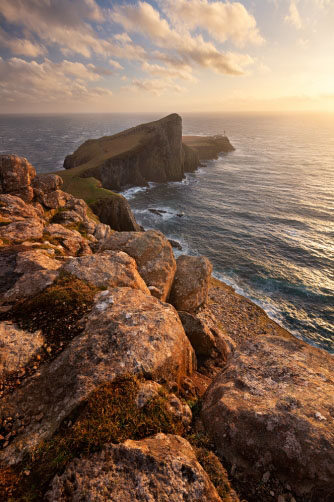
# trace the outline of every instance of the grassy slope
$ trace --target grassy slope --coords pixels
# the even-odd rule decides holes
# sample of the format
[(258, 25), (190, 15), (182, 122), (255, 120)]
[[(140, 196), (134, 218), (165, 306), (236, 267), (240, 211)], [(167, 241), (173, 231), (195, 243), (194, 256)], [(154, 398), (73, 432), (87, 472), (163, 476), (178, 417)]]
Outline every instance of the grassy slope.
[[(64, 183), (62, 189), (76, 197), (84, 199), (86, 203), (91, 204), (99, 199), (113, 197), (118, 195), (111, 191), (103, 188), (100, 181), (97, 179), (98, 175), (97, 171), (100, 165), (106, 160), (134, 149), (138, 146), (144, 137), (144, 133), (140, 131), (134, 131), (126, 134), (120, 133), (113, 136), (107, 136), (94, 140), (89, 140), (82, 144), (74, 153), (75, 160), (77, 167), (58, 172), (57, 170), (56, 174), (62, 177)], [(92, 175), (87, 177), (88, 173)]]

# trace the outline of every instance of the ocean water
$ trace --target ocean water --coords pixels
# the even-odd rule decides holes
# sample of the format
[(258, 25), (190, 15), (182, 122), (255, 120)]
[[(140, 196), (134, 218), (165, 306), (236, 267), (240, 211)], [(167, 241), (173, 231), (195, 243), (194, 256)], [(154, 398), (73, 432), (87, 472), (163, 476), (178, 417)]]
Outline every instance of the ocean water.
[[(184, 133), (206, 135), (226, 132), (235, 148), (235, 152), (223, 155), (216, 161), (211, 161), (179, 183), (152, 184), (147, 188), (133, 188), (125, 192), (138, 221), (146, 228), (155, 228), (181, 243), (184, 253), (208, 256), (213, 263), (216, 275), (265, 309), (269, 315), (300, 338), (334, 353), (334, 115), (328, 114), (196, 114), (183, 116)], [(0, 116), (0, 153), (14, 153), (27, 157), (40, 173), (61, 169), (64, 156), (73, 151), (86, 139), (114, 133), (143, 122), (156, 119), (159, 115), (107, 115)], [(166, 211), (160, 216), (149, 211), (149, 207)]]

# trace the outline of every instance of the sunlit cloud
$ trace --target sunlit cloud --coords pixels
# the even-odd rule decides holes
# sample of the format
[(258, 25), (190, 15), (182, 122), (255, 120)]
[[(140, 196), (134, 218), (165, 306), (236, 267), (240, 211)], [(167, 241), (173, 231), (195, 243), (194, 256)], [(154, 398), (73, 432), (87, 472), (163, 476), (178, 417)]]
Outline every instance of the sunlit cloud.
[(122, 87), (125, 90), (135, 92), (145, 91), (156, 96), (161, 96), (165, 91), (170, 91), (178, 93), (184, 92), (186, 89), (172, 81), (167, 79), (154, 79), (146, 80), (134, 79), (130, 85)]
[(301, 29), (303, 25), (301, 17), (295, 0), (291, 0), (290, 3), (289, 7), (289, 11), (285, 18), (285, 21), (289, 24), (293, 26), (297, 29)]
[(19, 58), (14, 57), (7, 60), (0, 58), (0, 73), (2, 76), (0, 83), (0, 101), (35, 103), (55, 101), (68, 101), (93, 100), (102, 97), (109, 97), (113, 94), (110, 90), (99, 87), (89, 87), (86, 82), (97, 82), (100, 78), (100, 70), (93, 65), (84, 66), (80, 63), (74, 63), (66, 60), (60, 63), (55, 63), (47, 59), (42, 64), (35, 61), (28, 62)]
[(230, 40), (239, 47), (243, 47), (247, 44), (261, 45), (264, 41), (258, 30), (255, 19), (240, 2), (225, 3), (218, 1), (210, 2), (207, 0), (160, 0), (159, 4), (170, 20), (177, 26), (181, 28), (186, 27), (191, 30), (200, 28), (207, 32), (210, 36), (219, 41), (223, 42)]

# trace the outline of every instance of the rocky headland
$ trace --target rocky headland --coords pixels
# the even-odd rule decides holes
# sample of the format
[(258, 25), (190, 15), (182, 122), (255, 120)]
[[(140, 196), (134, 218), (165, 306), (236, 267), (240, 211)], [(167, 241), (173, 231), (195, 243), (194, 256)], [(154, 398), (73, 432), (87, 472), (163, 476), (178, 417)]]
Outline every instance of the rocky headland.
[(176, 114), (172, 114), (159, 120), (134, 127), (114, 135), (85, 141), (73, 154), (67, 156), (64, 161), (65, 171), (56, 172), (63, 180), (63, 190), (85, 201), (99, 217), (102, 222), (110, 225), (117, 230), (124, 231), (140, 230), (134, 219), (127, 201), (122, 195), (115, 192), (134, 186), (147, 186), (148, 182), (158, 182), (181, 181), (187, 172), (193, 172), (198, 168), (202, 160), (208, 160), (217, 158), (218, 154), (230, 152), (234, 150), (227, 137), (221, 136), (204, 137), (200, 136), (182, 137), (182, 118)]
[[(85, 189), (79, 175), (65, 181), (58, 174), (39, 175), (25, 158), (0, 155), (0, 499), (6, 501), (64, 501), (255, 502), (331, 502), (334, 498), (334, 373), (332, 356), (297, 339), (273, 321), (258, 307), (212, 276), (212, 265), (207, 258), (182, 255), (175, 259), (171, 244), (160, 231), (123, 231), (102, 222), (85, 201), (63, 189), (79, 180), (76, 190)], [(183, 144), (177, 143), (175, 158), (182, 159)]]

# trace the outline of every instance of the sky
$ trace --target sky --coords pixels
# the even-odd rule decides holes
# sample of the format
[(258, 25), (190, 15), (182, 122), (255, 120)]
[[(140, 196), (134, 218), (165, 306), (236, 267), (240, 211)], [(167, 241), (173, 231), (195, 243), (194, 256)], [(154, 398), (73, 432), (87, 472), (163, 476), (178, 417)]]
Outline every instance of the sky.
[(127, 112), (185, 112), (312, 111), (334, 111), (334, 0), (245, 0), (241, 1), (205, 0), (0, 0), (0, 113)]

